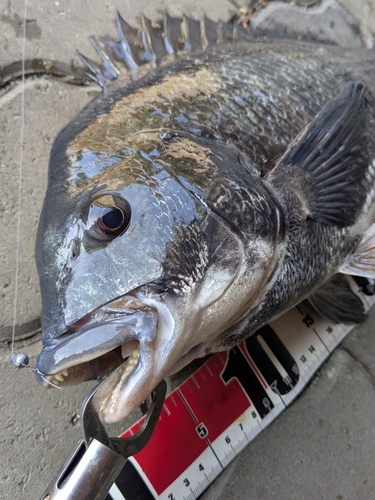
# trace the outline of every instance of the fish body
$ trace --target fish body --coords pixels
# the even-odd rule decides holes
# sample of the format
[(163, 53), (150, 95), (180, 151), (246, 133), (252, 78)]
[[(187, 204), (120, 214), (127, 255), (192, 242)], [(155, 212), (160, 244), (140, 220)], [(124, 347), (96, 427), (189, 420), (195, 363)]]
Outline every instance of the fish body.
[(375, 53), (364, 49), (352, 50), (306, 43), (282, 41), (272, 42), (244, 41), (211, 45), (207, 49), (185, 54), (155, 69), (136, 81), (110, 89), (95, 99), (58, 135), (51, 153), (48, 188), (40, 221), (36, 253), (42, 293), (43, 348), (36, 368), (56, 383), (56, 373), (69, 384), (106, 374), (128, 356), (128, 361), (113, 371), (107, 381), (107, 396), (102, 402), (101, 417), (108, 422), (120, 420), (137, 407), (164, 376), (176, 372), (196, 357), (230, 348), (308, 296), (330, 319), (359, 322), (364, 316), (360, 305), (340, 272), (374, 277), (373, 247), (375, 212), (375, 152), (374, 133)]

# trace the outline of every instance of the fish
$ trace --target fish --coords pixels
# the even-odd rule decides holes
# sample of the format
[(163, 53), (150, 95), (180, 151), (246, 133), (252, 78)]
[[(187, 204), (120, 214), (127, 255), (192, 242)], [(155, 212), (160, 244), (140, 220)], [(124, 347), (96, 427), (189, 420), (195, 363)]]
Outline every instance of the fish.
[[(346, 274), (375, 278), (375, 51), (364, 49), (349, 49), (295, 40), (258, 38), (240, 27), (184, 18), (182, 22), (166, 15), (164, 27), (156, 27), (143, 17), (141, 31), (131, 27), (117, 14), (119, 41), (93, 40), (102, 64), (82, 56), (93, 80), (104, 88), (57, 136), (51, 151), (47, 189), (38, 229), (36, 256), (42, 296), (42, 349), (37, 361), (37, 380), (47, 388), (48, 381), (61, 386), (106, 376), (99, 418), (108, 423), (122, 420), (141, 404), (163, 378), (177, 372), (195, 359), (220, 351), (228, 350), (306, 298), (327, 318), (336, 322), (360, 323), (364, 318), (362, 302), (351, 290)], [(120, 65), (127, 67), (128, 80), (122, 81)]]

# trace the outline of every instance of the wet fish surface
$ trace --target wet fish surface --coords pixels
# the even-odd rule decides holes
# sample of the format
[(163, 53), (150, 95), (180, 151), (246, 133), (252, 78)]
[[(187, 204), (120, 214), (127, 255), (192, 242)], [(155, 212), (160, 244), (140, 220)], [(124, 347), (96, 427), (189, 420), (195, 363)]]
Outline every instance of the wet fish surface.
[[(164, 376), (177, 372), (195, 358), (232, 347), (307, 297), (328, 320), (359, 323), (364, 317), (361, 301), (352, 292), (344, 274), (375, 278), (375, 153), (374, 132), (375, 52), (364, 49), (353, 50), (304, 42), (247, 40), (212, 42), (208, 30), (204, 49), (195, 46), (174, 58), (166, 53), (188, 48), (172, 30), (179, 26), (170, 17), (163, 36), (144, 27), (143, 36), (118, 17), (120, 42), (95, 41), (104, 61), (102, 68), (86, 59), (94, 79), (101, 84), (117, 76), (116, 61), (121, 60), (133, 74), (145, 59), (156, 61), (155, 53), (165, 53), (164, 62), (126, 85), (111, 84), (58, 135), (51, 152), (48, 187), (39, 226), (36, 255), (42, 294), (43, 348), (36, 366), (53, 383), (68, 384), (103, 376), (116, 367), (106, 382), (107, 394), (101, 406), (101, 418), (108, 422), (120, 421), (140, 404)], [(49, 385), (38, 375), (41, 384)]]

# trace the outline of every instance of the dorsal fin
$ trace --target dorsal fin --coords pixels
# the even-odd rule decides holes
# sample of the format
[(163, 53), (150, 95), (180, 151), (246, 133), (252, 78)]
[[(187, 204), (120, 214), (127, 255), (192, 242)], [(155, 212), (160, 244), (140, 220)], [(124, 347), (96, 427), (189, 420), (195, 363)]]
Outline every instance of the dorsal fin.
[(117, 78), (117, 74), (110, 68), (108, 72), (106, 66), (106, 61), (102, 59), (102, 64), (100, 64), (77, 51), (78, 56), (82, 62), (89, 70), (87, 74), (92, 80), (103, 88), (105, 88), (107, 82), (112, 81)]
[(204, 17), (202, 23), (202, 36), (205, 47), (206, 46), (216, 44), (219, 38), (218, 34), (219, 24), (219, 23), (211, 20), (205, 16)]
[(167, 12), (164, 21), (164, 31), (165, 43), (170, 47), (171, 51), (170, 53), (176, 53), (184, 49), (184, 39), (182, 33), (181, 23), (181, 19), (171, 17)]
[(182, 32), (184, 36), (184, 49), (188, 51), (193, 51), (202, 48), (202, 44), (201, 25), (200, 21), (197, 21), (184, 15), (182, 22)]
[(234, 36), (235, 28), (234, 30), (235, 25), (233, 23), (229, 22), (224, 22), (220, 21), (219, 24), (219, 38), (221, 42), (230, 41), (234, 40)]
[(135, 70), (140, 65), (151, 61), (148, 57), (149, 50), (145, 50), (143, 43), (141, 30), (132, 27), (123, 19), (118, 11), (116, 11), (117, 33), (118, 31), (119, 42), (121, 45), (121, 54), (123, 57), (123, 61), (130, 70)]
[(91, 37), (90, 40), (94, 48), (100, 57), (102, 63), (98, 63), (91, 59), (78, 53), (81, 60), (89, 70), (88, 76), (103, 88), (109, 83), (115, 81), (125, 69), (134, 80), (137, 76), (137, 67), (149, 63), (154, 67), (167, 57), (182, 51), (193, 51), (203, 49), (210, 45), (227, 41), (231, 42), (245, 37), (246, 29), (238, 27), (234, 21), (226, 23), (212, 21), (206, 17), (199, 21), (185, 16), (181, 19), (173, 18), (166, 12), (163, 22), (155, 23), (143, 16), (141, 18), (141, 29), (137, 29), (129, 25), (117, 11), (116, 16), (118, 40), (117, 41)]
[(164, 31), (162, 25), (157, 26), (151, 22), (151, 20), (142, 15), (141, 18), (142, 31), (146, 41), (148, 47), (153, 61), (157, 61), (169, 53), (168, 52), (164, 43), (163, 35)]

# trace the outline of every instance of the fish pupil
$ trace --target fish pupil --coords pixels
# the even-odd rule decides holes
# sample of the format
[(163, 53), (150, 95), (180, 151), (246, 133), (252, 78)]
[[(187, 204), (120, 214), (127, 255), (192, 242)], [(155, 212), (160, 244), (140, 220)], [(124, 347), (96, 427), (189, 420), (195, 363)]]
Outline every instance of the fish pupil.
[(103, 210), (102, 217), (101, 217), (103, 225), (107, 228), (111, 230), (115, 230), (121, 227), (123, 223), (124, 219), (124, 215), (121, 209), (120, 209), (116, 207), (108, 207)]

